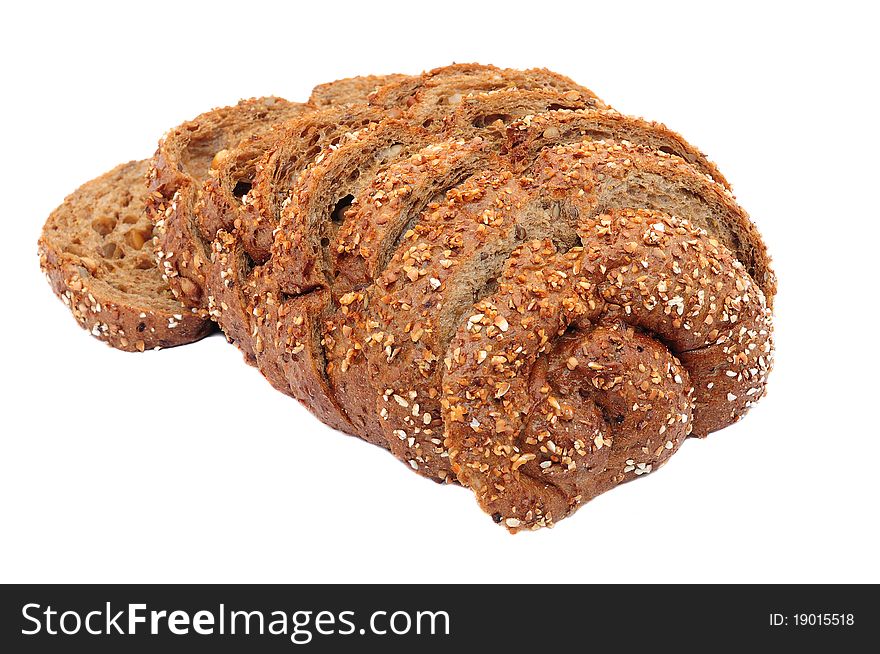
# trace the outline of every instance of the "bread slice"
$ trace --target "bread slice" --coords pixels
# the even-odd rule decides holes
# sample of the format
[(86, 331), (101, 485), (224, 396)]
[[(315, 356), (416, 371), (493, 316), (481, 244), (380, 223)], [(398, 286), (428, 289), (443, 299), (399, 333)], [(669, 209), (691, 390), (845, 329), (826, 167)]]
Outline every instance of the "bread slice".
[(121, 350), (134, 351), (185, 344), (200, 339), (212, 330), (212, 323), (181, 304), (174, 296), (156, 265), (152, 250), (153, 226), (144, 212), (146, 193), (144, 182), (148, 167), (148, 161), (133, 161), (119, 166), (82, 186), (69, 196), (46, 220), (39, 243), (40, 264), (54, 291), (71, 311), (78, 322), (94, 336)]
[(526, 166), (530, 165), (536, 155), (544, 148), (580, 142), (586, 138), (598, 141), (609, 139), (637, 143), (683, 159), (724, 187), (730, 190), (730, 185), (715, 165), (701, 151), (690, 144), (680, 135), (660, 123), (622, 114), (612, 109), (603, 110), (551, 108), (547, 112), (525, 116), (509, 125), (508, 132), (508, 147), (514, 160)]
[(375, 93), (378, 89), (386, 84), (400, 82), (410, 76), (400, 74), (389, 74), (385, 75), (369, 75), (346, 78), (318, 85), (312, 91), (308, 102), (316, 107), (323, 107), (354, 104), (366, 102), (370, 94)]
[(210, 172), (224, 157), (226, 151), (245, 139), (268, 129), (275, 123), (288, 119), (311, 109), (309, 105), (288, 102), (280, 98), (268, 97), (240, 101), (237, 105), (211, 110), (169, 131), (161, 141), (152, 161), (148, 176), (147, 212), (156, 228), (157, 253), (163, 273), (176, 297), (189, 307), (207, 311), (207, 297), (204, 291), (205, 267), (210, 257), (210, 243), (201, 238), (197, 216), (202, 187)]
[(516, 70), (476, 64), (455, 64), (426, 72), (419, 76), (406, 78), (385, 85), (370, 96), (370, 102), (387, 110), (398, 116), (406, 115), (415, 123), (428, 128), (437, 117), (438, 107), (445, 107), (449, 113), (469, 94), (482, 93), (503, 89), (536, 90), (540, 89), (564, 92), (575, 90), (594, 101), (596, 108), (606, 108), (605, 104), (591, 91), (568, 78), (545, 69)]
[(502, 88), (487, 92), (474, 92), (464, 95), (451, 114), (445, 119), (447, 126), (444, 132), (452, 135), (461, 136), (472, 133), (490, 141), (504, 142), (507, 138), (507, 127), (523, 117), (558, 110), (593, 109), (600, 104), (592, 93), (576, 88), (566, 90), (548, 89), (538, 89), (526, 90), (518, 88)]

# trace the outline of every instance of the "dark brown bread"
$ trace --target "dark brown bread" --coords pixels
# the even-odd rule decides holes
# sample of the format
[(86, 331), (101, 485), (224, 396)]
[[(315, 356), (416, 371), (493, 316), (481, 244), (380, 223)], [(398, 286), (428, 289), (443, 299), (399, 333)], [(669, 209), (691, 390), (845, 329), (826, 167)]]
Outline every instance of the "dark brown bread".
[(324, 107), (362, 103), (366, 102), (369, 96), (383, 86), (390, 83), (399, 82), (409, 77), (401, 74), (390, 74), (386, 75), (369, 75), (346, 78), (318, 85), (312, 91), (308, 102), (316, 107)]
[(211, 330), (212, 324), (177, 301), (156, 266), (152, 250), (153, 227), (144, 211), (146, 191), (144, 181), (148, 166), (148, 161), (136, 161), (121, 165), (77, 189), (48, 217), (39, 242), (40, 264), (55, 292), (71, 311), (78, 322), (94, 336), (119, 349), (134, 351), (185, 344), (199, 339)]
[[(487, 277), (455, 292), (455, 300), (450, 302), (441, 286), (442, 274), (409, 280), (416, 289), (400, 301), (383, 289), (372, 295), (362, 289), (377, 277), (381, 286), (385, 277), (379, 277), (404, 231), (416, 235), (420, 228), (411, 229), (432, 198), (455, 186), (455, 182), (485, 166), (500, 172), (504, 167), (503, 160), (487, 164), (490, 150), (479, 143), (452, 142), (430, 145), (414, 157), (377, 174), (368, 197), (358, 197), (337, 237), (324, 236), (336, 245), (332, 286), (345, 318), (314, 317), (325, 325), (320, 335), (310, 324), (310, 316), (294, 311), (302, 331), (295, 342), (302, 344), (310, 333), (315, 343), (323, 342), (330, 358), (325, 366), (331, 389), (349, 416), (355, 416), (361, 433), (371, 433), (370, 440), (376, 440), (374, 422), (379, 411), (383, 412), (382, 426), (392, 450), (418, 470), (441, 479), (448, 477), (448, 470), (431, 460), (430, 451), (437, 446), (409, 436), (399, 439), (413, 428), (412, 406), (418, 405), (422, 415), (438, 416), (439, 378), (433, 386), (425, 383), (432, 358), (445, 349), (443, 338), (451, 336), (450, 330), (438, 328), (437, 320), (454, 320), (461, 311), (454, 308), (492, 282), (492, 266), (503, 262), (516, 238), (516, 230), (486, 239), (487, 248), (472, 258)], [(661, 144), (691, 156), (695, 151), (660, 126), (616, 116), (601, 116), (592, 122), (602, 127), (604, 136), (620, 134), (656, 147)], [(513, 206), (524, 213), (516, 222), (523, 235), (534, 227), (548, 235), (557, 232), (562, 242), (574, 243), (575, 233), (566, 234), (563, 213), (572, 211), (559, 202), (548, 201), (546, 206)], [(701, 189), (706, 200), (722, 207), (716, 210), (729, 222), (744, 216), (721, 188), (687, 167), (689, 181)], [(691, 189), (673, 189), (665, 201), (704, 217), (713, 210), (691, 207)], [(394, 280), (403, 283), (413, 277), (414, 263), (408, 256), (399, 268), (392, 267)], [(434, 230), (441, 237), (460, 237), (462, 233), (445, 215)], [(398, 325), (395, 318), (415, 311), (418, 297), (432, 297), (437, 300)], [(424, 354), (408, 355), (414, 335), (424, 342)], [(369, 392), (396, 400), (387, 406), (377, 405)], [(425, 388), (435, 396), (412, 403), (410, 393), (421, 395)], [(300, 279), (285, 290), (294, 295), (304, 282)], [(379, 379), (381, 387), (370, 389), (363, 379)], [(362, 302), (372, 307), (366, 317), (357, 309)], [(370, 353), (376, 353), (372, 368), (363, 368)], [(380, 303), (391, 303), (391, 309), (383, 316)], [(437, 428), (428, 430), (429, 441), (436, 438)], [(401, 441), (415, 441), (398, 452)], [(302, 247), (289, 245), (290, 252), (302, 252)], [(662, 151), (657, 156), (661, 161), (671, 158)], [(627, 191), (610, 189), (605, 194), (622, 193)], [(477, 216), (487, 209), (479, 204)], [(362, 330), (373, 329), (368, 339)], [(279, 243), (286, 243), (283, 229)], [(424, 435), (425, 426), (415, 425)], [(433, 224), (423, 216), (422, 224)], [(311, 283), (321, 285), (319, 276)]]
[(279, 98), (270, 97), (244, 100), (234, 106), (211, 110), (171, 130), (161, 141), (152, 161), (148, 176), (147, 212), (156, 229), (157, 251), (160, 267), (176, 297), (191, 308), (208, 310), (207, 297), (204, 292), (205, 268), (210, 258), (210, 242), (201, 237), (199, 230), (198, 211), (202, 187), (211, 170), (222, 161), (228, 150), (241, 141), (268, 129), (275, 123), (292, 117), (311, 109), (308, 105), (291, 103)]

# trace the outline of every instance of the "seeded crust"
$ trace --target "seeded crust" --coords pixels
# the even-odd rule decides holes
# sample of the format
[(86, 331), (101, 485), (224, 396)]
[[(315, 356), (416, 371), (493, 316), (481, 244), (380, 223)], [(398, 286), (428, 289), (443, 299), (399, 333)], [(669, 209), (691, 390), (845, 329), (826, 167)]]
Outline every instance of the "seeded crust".
[(464, 321), (448, 349), (443, 385), (448, 454), (461, 481), (473, 490), (484, 509), (512, 531), (551, 525), (600, 493), (661, 467), (693, 429), (702, 435), (738, 419), (762, 396), (772, 359), (770, 314), (761, 292), (731, 253), (712, 237), (685, 221), (654, 210), (618, 209), (583, 221), (578, 228), (585, 244), (560, 253), (551, 241), (533, 241), (518, 248), (507, 262), (498, 291), (475, 305), (476, 313)]
[[(263, 356), (271, 361), (280, 361), (281, 371), (296, 396), (329, 397), (332, 404), (331, 420), (345, 431), (377, 442), (369, 432), (364, 432), (366, 425), (353, 422), (341, 405), (343, 398), (331, 391), (327, 380), (320, 330), (321, 316), (331, 303), (331, 284), (330, 245), (336, 238), (336, 232), (352, 199), (369, 183), (379, 168), (417, 150), (431, 138), (430, 134), (403, 121), (385, 120), (354, 133), (336, 148), (318, 157), (313, 165), (301, 176), (288, 204), (283, 210), (270, 261), (271, 275), (262, 288), (271, 290), (260, 297), (263, 303), (253, 309), (257, 314), (257, 332)], [(284, 297), (283, 303), (272, 301)], [(263, 360), (258, 352), (258, 365)]]
[(237, 105), (212, 110), (169, 131), (161, 141), (151, 163), (148, 175), (147, 213), (155, 227), (157, 248), (156, 253), (160, 267), (176, 297), (187, 306), (207, 312), (207, 296), (204, 291), (205, 267), (210, 258), (210, 241), (206, 241), (199, 232), (198, 208), (203, 184), (209, 175), (218, 153), (224, 158), (227, 150), (241, 141), (270, 128), (272, 124), (293, 117), (311, 109), (309, 105), (288, 102), (280, 98), (268, 97), (240, 101)]
[[(385, 85), (370, 101), (393, 96), (384, 90), (406, 88), (410, 94), (405, 112), (382, 108), (391, 118), (362, 130), (351, 139), (319, 155), (313, 168), (298, 184), (284, 213), (290, 218), (280, 220), (273, 246), (271, 268), (260, 273), (260, 291), (250, 293), (251, 303), (244, 314), (256, 316), (256, 325), (251, 319), (253, 347), (245, 343), (243, 350), (258, 350), (257, 364), (277, 389), (282, 387), (286, 377), (295, 397), (330, 395), (337, 410), (320, 409), (336, 425), (346, 425), (373, 443), (383, 441), (374, 427), (375, 416), (359, 387), (320, 360), (316, 364), (310, 352), (322, 353), (326, 343), (321, 324), (334, 294), (323, 292), (332, 287), (338, 298), (348, 278), (350, 284), (359, 261), (352, 258), (352, 267), (334, 268), (331, 257), (345, 247), (335, 245), (347, 220), (346, 202), (351, 201), (354, 211), (369, 180), (400, 157), (413, 152), (434, 139), (478, 136), (485, 126), (471, 124), (463, 125), (447, 120), (456, 105), (438, 99), (445, 93), (469, 93), (475, 89), (494, 89), (516, 83), (559, 90), (547, 91), (565, 106), (604, 106), (592, 93), (568, 79), (545, 71), (499, 71), (493, 67), (455, 66), (425, 74), (416, 86), (407, 86), (405, 80)], [(447, 172), (449, 179), (439, 178), (432, 188), (435, 195), (441, 194), (479, 166), (479, 157)], [(511, 110), (511, 117), (542, 108), (548, 97), (525, 93), (519, 103), (519, 112)], [(391, 256), (387, 248), (396, 238), (395, 229), (385, 229), (375, 254), (386, 261)], [(494, 140), (487, 148), (502, 147), (503, 125), (501, 130), (485, 135)], [(430, 200), (417, 192), (410, 199), (423, 207)], [(334, 382), (353, 390), (333, 392), (328, 385)], [(252, 252), (256, 261), (264, 261), (263, 251)], [(280, 299), (314, 293), (308, 299)], [(509, 89), (507, 105), (517, 103)], [(335, 198), (318, 189), (335, 190)], [(410, 208), (412, 220), (418, 215), (413, 204)], [(335, 284), (331, 278), (341, 277), (343, 284)], [(389, 227), (400, 228), (401, 222), (395, 221)], [(302, 356), (290, 356), (295, 348)], [(232, 264), (226, 272), (240, 269)], [(277, 314), (282, 307), (286, 320)], [(272, 194), (260, 193), (258, 199)]]
[(144, 180), (148, 167), (148, 161), (133, 161), (119, 166), (77, 189), (46, 220), (38, 246), (41, 267), (53, 289), (85, 330), (117, 349), (135, 351), (186, 344), (201, 338), (211, 331), (212, 324), (177, 301), (156, 266), (151, 249), (153, 227), (143, 211), (146, 193)]
[(386, 84), (400, 82), (411, 76), (399, 74), (389, 74), (387, 75), (369, 75), (346, 78), (318, 85), (312, 91), (308, 103), (316, 107), (323, 107), (354, 104), (366, 102), (370, 95)]
[[(385, 116), (386, 112), (378, 107), (355, 106), (309, 114), (258, 138), (243, 142), (236, 150), (224, 155), (204, 193), (205, 200), (200, 210), (203, 233), (215, 235), (212, 256), (214, 262), (208, 271), (209, 306), (212, 317), (220, 324), (229, 339), (238, 344), (250, 362), (256, 361), (255, 348), (265, 351), (263, 371), (276, 387), (282, 382), (276, 361), (281, 354), (257, 335), (253, 322), (259, 294), (279, 295), (272, 282), (257, 285), (253, 267), (263, 265), (269, 258), (269, 251), (279, 219), (281, 208), (306, 161), (316, 157), (322, 145), (338, 145), (340, 127), (354, 130)], [(492, 98), (492, 106), (504, 107), (508, 114), (506, 121), (549, 106), (582, 107), (595, 105), (594, 95), (577, 90), (532, 92), (506, 88), (503, 99)], [(443, 120), (454, 107), (444, 105), (434, 109), (433, 129), (420, 134), (418, 143), (422, 143), (429, 132), (439, 131), (446, 135), (475, 135), (490, 130), (486, 125)], [(506, 138), (503, 121), (495, 120), (492, 126), (498, 130), (486, 135), (499, 148)], [(255, 151), (264, 149), (268, 153), (255, 165), (256, 173), (250, 173)], [(232, 193), (235, 186), (246, 193), (244, 205)]]

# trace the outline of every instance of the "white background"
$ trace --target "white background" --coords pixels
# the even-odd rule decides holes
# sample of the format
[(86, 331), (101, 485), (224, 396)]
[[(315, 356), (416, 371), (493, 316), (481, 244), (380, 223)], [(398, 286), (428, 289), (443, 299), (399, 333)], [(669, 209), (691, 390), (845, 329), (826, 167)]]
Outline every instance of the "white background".
[[(178, 582), (487, 581), (686, 582), (878, 582), (878, 490), (880, 435), (877, 425), (878, 98), (876, 24), (860, 3), (732, 3), (725, 10), (706, 2), (662, 8), (659, 3), (428, 3), (195, 3), (153, 1), (148, 3), (63, 4), (13, 3), (3, 10), (3, 166), (2, 439), (0, 446), (0, 581)], [(211, 107), (262, 94), (304, 100), (314, 84), (355, 74), (418, 71), (455, 61), (476, 61), (510, 67), (545, 66), (576, 79), (621, 111), (661, 120), (711, 155), (763, 232), (781, 281), (777, 305), (777, 361), (768, 396), (743, 422), (701, 441), (690, 441), (662, 471), (609, 492), (551, 530), (510, 536), (480, 511), (468, 490), (437, 485), (418, 477), (384, 451), (327, 429), (292, 400), (276, 392), (219, 335), (189, 347), (137, 355), (114, 351), (79, 329), (37, 271), (36, 242), (43, 220), (68, 192), (121, 161), (150, 156), (162, 131)]]

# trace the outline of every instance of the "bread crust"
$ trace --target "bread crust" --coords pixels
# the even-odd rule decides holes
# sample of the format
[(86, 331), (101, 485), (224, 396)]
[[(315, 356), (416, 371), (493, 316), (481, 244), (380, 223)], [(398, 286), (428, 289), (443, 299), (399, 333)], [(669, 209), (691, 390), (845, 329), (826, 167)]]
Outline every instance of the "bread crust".
[(661, 467), (692, 430), (700, 436), (738, 420), (763, 393), (772, 353), (770, 315), (761, 292), (731, 253), (703, 230), (661, 212), (623, 208), (585, 220), (579, 227), (585, 244), (560, 253), (549, 240), (525, 243), (508, 259), (498, 292), (475, 305), (478, 318), (463, 323), (448, 349), (443, 405), (450, 461), (460, 480), (475, 491), (483, 508), (512, 531), (551, 525), (600, 493)]

